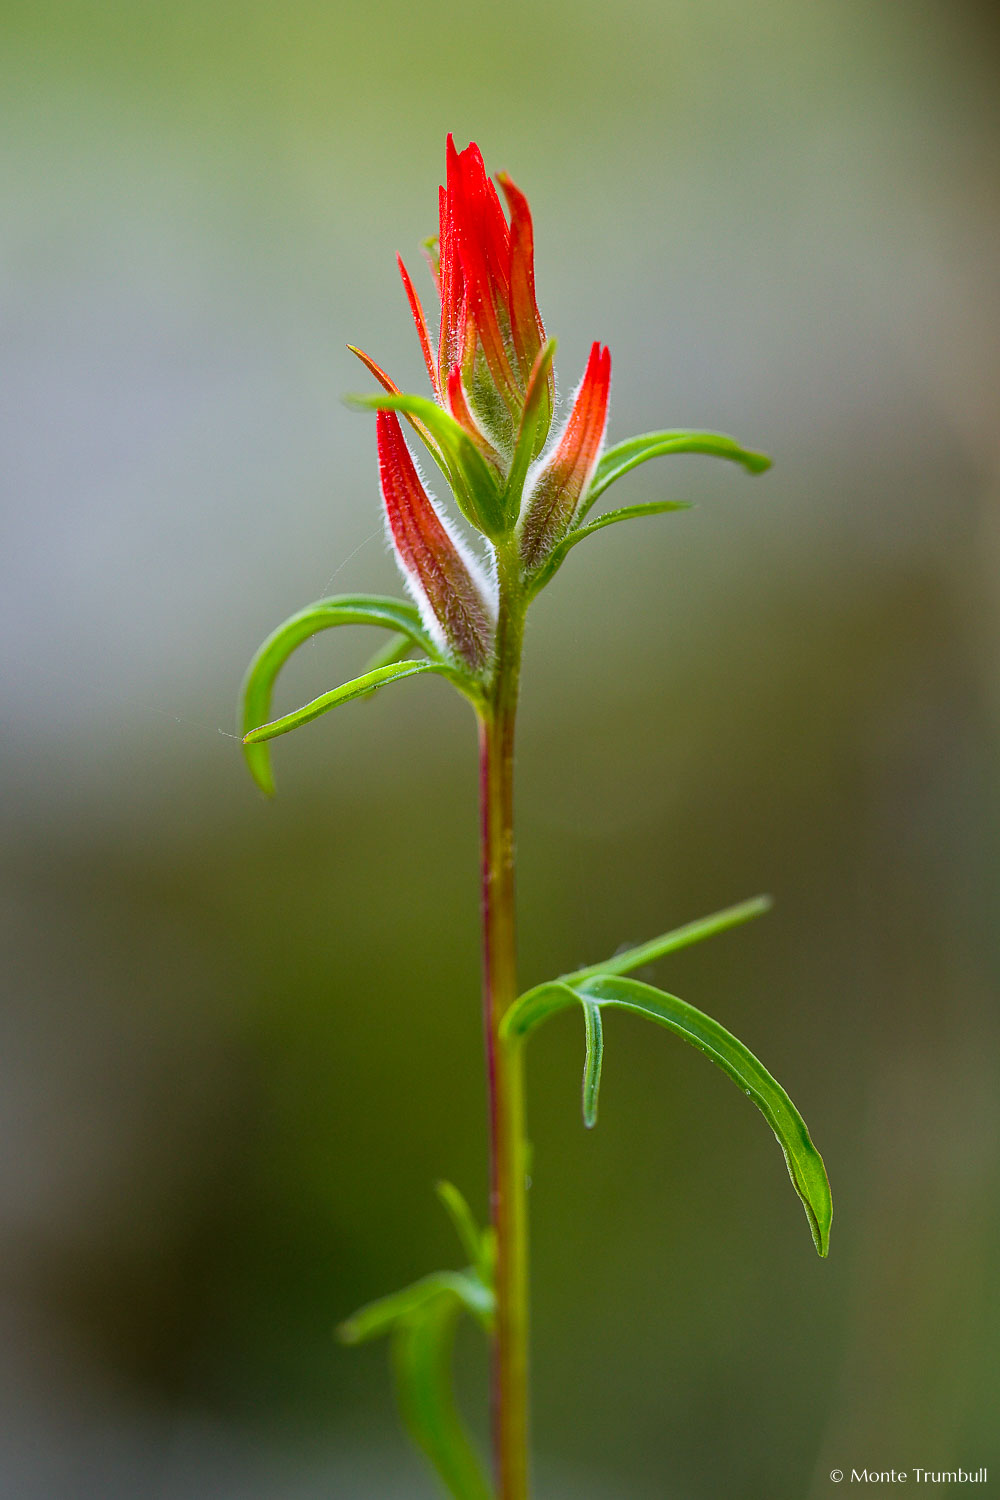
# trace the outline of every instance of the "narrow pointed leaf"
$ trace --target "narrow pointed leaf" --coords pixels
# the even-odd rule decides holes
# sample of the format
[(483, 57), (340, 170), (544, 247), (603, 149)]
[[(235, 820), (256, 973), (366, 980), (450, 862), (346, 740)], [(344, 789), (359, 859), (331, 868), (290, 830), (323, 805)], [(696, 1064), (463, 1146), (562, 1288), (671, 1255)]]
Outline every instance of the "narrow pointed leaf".
[(620, 1007), (653, 1020), (695, 1046), (719, 1066), (756, 1105), (770, 1125), (783, 1150), (790, 1178), (804, 1208), (818, 1254), (827, 1256), (833, 1208), (824, 1162), (812, 1142), (805, 1122), (786, 1092), (752, 1053), (721, 1024), (679, 998), (635, 980), (607, 975), (593, 977), (573, 984), (582, 998), (604, 1006)]
[(597, 1124), (599, 1095), (603, 1056), (603, 1029), (599, 1005), (589, 998), (581, 997), (584, 1011), (586, 1048), (582, 1095), (583, 1120), (587, 1129), (593, 1128)]
[(761, 895), (718, 911), (708, 916), (695, 920), (652, 940), (622, 952), (598, 964), (576, 971), (563, 977), (564, 983), (571, 984), (599, 975), (622, 975), (653, 962), (666, 955), (742, 924), (769, 911), (773, 904), (771, 896)]
[(575, 527), (554, 549), (549, 558), (532, 583), (532, 589), (535, 594), (550, 581), (572, 548), (592, 534), (618, 522), (664, 513), (692, 509), (691, 503), (680, 501), (662, 501), (645, 503), (608, 512), (594, 521), (582, 526)]
[(463, 1247), (471, 1262), (478, 1270), (484, 1281), (488, 1282), (490, 1270), (484, 1263), (484, 1253), (483, 1236), (477, 1225), (467, 1202), (461, 1192), (450, 1182), (443, 1180), (436, 1184), (437, 1195), (448, 1215)]
[(413, 1316), (398, 1325), (393, 1336), (393, 1359), (400, 1410), (411, 1437), (433, 1465), (453, 1500), (493, 1500), (493, 1492), (480, 1460), (467, 1435), (452, 1393), (451, 1355), (458, 1307), (453, 1298), (439, 1297), (424, 1304)]
[(489, 466), (472, 439), (459, 423), (432, 400), (418, 395), (387, 393), (383, 395), (349, 397), (352, 404), (369, 409), (400, 412), (421, 419), (439, 446), (447, 465), (445, 472), (453, 487), (457, 502), (470, 523), (493, 539), (503, 534), (504, 516), (499, 487)]
[(672, 430), (639, 435), (616, 445), (605, 453), (598, 464), (580, 514), (585, 515), (603, 492), (614, 482), (632, 469), (652, 458), (672, 453), (696, 453), (719, 457), (740, 463), (752, 473), (761, 473), (771, 466), (771, 459), (764, 454), (746, 449), (726, 435), (703, 431)]
[(370, 696), (372, 692), (388, 683), (413, 675), (431, 673), (445, 676), (467, 696), (476, 698), (475, 684), (462, 673), (439, 662), (427, 661), (404, 661), (379, 668), (323, 694), (300, 708), (271, 722), (258, 726), (244, 736), (244, 744), (250, 746), (263, 743), (293, 730), (345, 702)]
[[(245, 735), (267, 720), (275, 681), (282, 667), (296, 648), (321, 630), (337, 626), (363, 624), (387, 629), (434, 657), (438, 654), (421, 622), (418, 610), (411, 603), (370, 595), (344, 595), (319, 600), (289, 618), (265, 640), (250, 663), (241, 690), (242, 708), (241, 723)], [(268, 751), (263, 744), (247, 744), (245, 752), (250, 771), (258, 785), (266, 794), (273, 794), (274, 786)]]
[(492, 1299), (477, 1279), (463, 1272), (441, 1271), (433, 1273), (398, 1291), (365, 1305), (339, 1326), (337, 1333), (341, 1342), (352, 1345), (362, 1343), (386, 1334), (401, 1321), (410, 1317), (431, 1301), (444, 1297), (456, 1300), (481, 1321), (492, 1312)]
[(622, 521), (646, 517), (652, 515), (692, 508), (691, 503), (682, 501), (661, 501), (645, 503), (608, 512), (588, 524), (574, 529), (567, 537), (563, 545), (568, 549), (586, 537), (606, 527)]
[[(379, 668), (390, 665), (402, 660), (412, 649), (412, 642), (406, 637), (398, 634), (389, 638), (384, 646), (372, 654), (365, 665), (363, 674), (367, 674)], [(374, 687), (371, 692), (375, 692)]]

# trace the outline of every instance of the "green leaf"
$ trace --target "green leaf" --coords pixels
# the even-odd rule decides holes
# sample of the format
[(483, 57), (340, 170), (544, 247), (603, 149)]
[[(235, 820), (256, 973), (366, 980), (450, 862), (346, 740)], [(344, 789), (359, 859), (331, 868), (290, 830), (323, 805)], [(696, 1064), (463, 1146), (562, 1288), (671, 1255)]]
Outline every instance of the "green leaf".
[(560, 546), (567, 551), (588, 536), (608, 526), (619, 522), (667, 512), (691, 509), (691, 503), (680, 501), (661, 501), (640, 504), (608, 512), (584, 526), (574, 528), (567, 536)]
[(458, 1306), (453, 1298), (439, 1297), (423, 1304), (415, 1314), (397, 1326), (393, 1338), (393, 1358), (400, 1412), (415, 1444), (424, 1452), (454, 1500), (493, 1500), (494, 1493), (480, 1460), (465, 1431), (452, 1394), (451, 1357)]
[(583, 1080), (582, 1101), (584, 1124), (589, 1130), (597, 1124), (599, 1094), (603, 1057), (603, 1029), (599, 1005), (589, 998), (581, 997), (584, 1013), (586, 1045), (586, 1053)]
[(776, 1135), (793, 1185), (800, 1198), (820, 1257), (828, 1254), (834, 1208), (823, 1159), (812, 1142), (804, 1120), (780, 1084), (737, 1038), (709, 1016), (675, 997), (637, 980), (623, 980), (609, 975), (583, 981), (580, 992), (599, 1005), (615, 1005), (664, 1026), (711, 1058), (756, 1105)]
[(600, 963), (561, 977), (567, 983), (572, 984), (596, 975), (621, 975), (651, 963), (659, 958), (744, 923), (769, 911), (773, 904), (771, 896), (760, 895), (686, 924), (648, 942), (620, 953)]
[(413, 675), (430, 673), (445, 676), (467, 696), (474, 698), (476, 690), (475, 685), (466, 675), (439, 661), (420, 662), (408, 660), (378, 668), (325, 693), (298, 709), (268, 723), (258, 726), (244, 736), (244, 745), (257, 745), (289, 732), (345, 702), (370, 696), (374, 691), (388, 683)]
[(412, 642), (404, 635), (394, 635), (388, 640), (383, 647), (374, 652), (365, 664), (364, 673), (366, 674), (381, 667), (393, 664), (403, 659), (412, 648)]
[(818, 1253), (827, 1256), (833, 1207), (823, 1159), (812, 1143), (805, 1122), (787, 1094), (753, 1054), (722, 1025), (679, 998), (641, 982), (611, 974), (582, 971), (580, 975), (540, 985), (522, 995), (502, 1018), (501, 1035), (511, 1041), (525, 1038), (549, 1016), (578, 1003), (583, 1003), (588, 1030), (584, 1088), (585, 1119), (589, 1105), (595, 1119), (602, 1047), (589, 1014), (589, 1006), (615, 1006), (638, 1013), (674, 1032), (706, 1054), (748, 1095), (766, 1117), (782, 1148), (791, 1180), (804, 1208)]
[[(407, 1288), (364, 1306), (337, 1329), (341, 1341), (353, 1345), (387, 1334), (392, 1336), (392, 1353), (400, 1410), (411, 1436), (432, 1463), (455, 1500), (493, 1500), (479, 1460), (466, 1435), (452, 1396), (451, 1353), (456, 1319), (461, 1310), (467, 1310), (488, 1331), (493, 1328), (494, 1294), (474, 1270), (460, 1272), (444, 1271), (431, 1274)], [(439, 1184), (438, 1193), (460, 1230), (461, 1237), (478, 1261), (484, 1244), (461, 1194), (449, 1184)]]
[(616, 445), (605, 453), (599, 463), (580, 515), (581, 519), (606, 489), (627, 472), (654, 457), (672, 453), (696, 453), (719, 457), (743, 464), (752, 473), (762, 472), (771, 466), (771, 458), (761, 453), (745, 449), (732, 438), (718, 433), (688, 430), (671, 430), (639, 435)]
[(811, 1140), (805, 1122), (787, 1094), (754, 1055), (722, 1025), (679, 998), (638, 981), (609, 975), (587, 979), (578, 986), (580, 994), (602, 1006), (617, 1006), (647, 1017), (677, 1034), (707, 1055), (747, 1094), (768, 1121), (782, 1148), (792, 1183), (803, 1204), (818, 1254), (827, 1256), (833, 1208), (824, 1162)]
[(480, 1230), (462, 1193), (450, 1181), (442, 1180), (436, 1184), (437, 1196), (447, 1212), (464, 1250), (485, 1284), (489, 1286), (492, 1281), (492, 1269), (489, 1234)]
[(506, 1011), (500, 1023), (500, 1035), (503, 1040), (516, 1040), (525, 1038), (529, 1035), (548, 1018), (579, 1003), (580, 997), (576, 990), (567, 982), (558, 980), (545, 982), (523, 993)]
[[(275, 681), (282, 667), (296, 648), (321, 630), (335, 626), (361, 624), (388, 629), (433, 657), (439, 654), (422, 624), (417, 609), (409, 603), (373, 595), (344, 595), (319, 600), (289, 618), (265, 640), (250, 663), (241, 689), (243, 734), (252, 731), (267, 720)], [(247, 762), (256, 782), (265, 793), (272, 794), (274, 790), (269, 753), (263, 744), (245, 745)]]
[(550, 582), (572, 548), (587, 537), (604, 528), (619, 522), (667, 512), (691, 509), (691, 503), (678, 501), (663, 501), (646, 503), (611, 511), (584, 526), (574, 527), (553, 550), (531, 585), (533, 595)]
[(370, 396), (349, 397), (350, 403), (365, 409), (398, 411), (421, 419), (438, 443), (445, 462), (444, 471), (453, 489), (460, 508), (471, 524), (495, 541), (505, 533), (506, 521), (500, 488), (492, 470), (465, 429), (450, 415), (429, 398), (407, 394), (378, 393)]
[(508, 521), (512, 524), (517, 521), (527, 471), (540, 445), (538, 440), (543, 419), (549, 415), (548, 390), (549, 376), (557, 342), (551, 337), (539, 352), (529, 382), (510, 469), (504, 491), (504, 506)]
[(493, 1295), (479, 1280), (465, 1272), (442, 1271), (432, 1273), (403, 1289), (365, 1305), (339, 1326), (337, 1333), (342, 1343), (353, 1345), (365, 1342), (388, 1333), (401, 1321), (405, 1321), (429, 1302), (443, 1296), (455, 1300), (486, 1326), (493, 1313)]

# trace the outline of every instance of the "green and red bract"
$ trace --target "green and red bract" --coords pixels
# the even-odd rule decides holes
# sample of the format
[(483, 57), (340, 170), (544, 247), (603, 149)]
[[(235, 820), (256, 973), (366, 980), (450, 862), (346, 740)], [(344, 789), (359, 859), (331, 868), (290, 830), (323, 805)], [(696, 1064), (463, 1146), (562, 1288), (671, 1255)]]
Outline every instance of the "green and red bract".
[[(435, 253), (429, 255), (440, 302), (439, 333), (435, 351), (425, 310), (401, 256), (397, 262), (436, 402), (461, 425), (500, 478), (505, 478), (512, 462), (532, 376), (545, 342), (544, 326), (536, 304), (532, 219), (526, 198), (505, 173), (497, 177), (509, 207), (509, 221), (474, 142), (460, 152), (448, 136), (446, 185), (439, 189), (439, 234)], [(532, 458), (541, 450), (550, 425), (554, 398), (554, 379), (549, 362), (535, 415)], [(369, 356), (353, 349), (389, 393), (399, 393), (396, 384)]]
[[(437, 362), (437, 390), (458, 420), (473, 423), (503, 459), (512, 454), (531, 371), (546, 337), (535, 299), (532, 220), (526, 198), (505, 174), (499, 178), (510, 212), (509, 224), (475, 142), (459, 153), (448, 136), (446, 185), (439, 190), (439, 261), (437, 269), (441, 314)], [(549, 379), (549, 413), (554, 388)]]
[(611, 367), (610, 351), (595, 341), (592, 347), (586, 370), (565, 426), (552, 453), (540, 463), (526, 485), (521, 526), (521, 557), (529, 573), (544, 563), (569, 530), (578, 507), (590, 484), (598, 463), (606, 429)]
[(396, 557), (428, 631), (440, 648), (478, 675), (486, 667), (492, 655), (496, 610), (486, 578), (446, 520), (442, 517), (425, 488), (407, 446), (395, 411), (377, 412), (377, 438), (380, 484), (388, 527)]

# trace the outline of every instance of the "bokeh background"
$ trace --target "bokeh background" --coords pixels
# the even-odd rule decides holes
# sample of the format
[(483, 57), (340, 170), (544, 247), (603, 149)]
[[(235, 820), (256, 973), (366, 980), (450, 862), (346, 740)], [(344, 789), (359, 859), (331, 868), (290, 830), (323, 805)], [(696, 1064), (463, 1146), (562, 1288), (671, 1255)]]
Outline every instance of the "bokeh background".
[[(306, 0), (3, 0), (2, 18), (3, 540), (3, 1040), (0, 1052), (0, 1493), (15, 1500), (418, 1499), (435, 1493), (394, 1422), (383, 1348), (340, 1350), (331, 1329), (353, 1307), (457, 1256), (430, 1187), (446, 1175), (485, 1210), (484, 1119), (477, 994), (475, 761), (471, 715), (443, 683), (421, 681), (322, 720), (276, 747), (279, 797), (266, 806), (246, 778), (233, 732), (238, 678), (263, 634), (298, 606), (331, 591), (399, 590), (380, 532), (371, 422), (340, 403), (369, 382), (343, 346), (357, 340), (408, 386), (422, 388), (421, 362), (392, 259), (432, 232), (447, 129), (514, 174), (535, 206), (540, 301), (569, 391), (596, 336), (614, 351), (612, 437), (660, 426), (712, 426), (776, 455), (762, 480), (707, 460), (660, 459), (615, 489), (616, 504), (673, 496), (699, 508), (603, 533), (577, 551), (531, 618), (519, 761), (522, 956), (526, 984), (763, 889), (777, 898), (768, 919), (657, 966), (658, 979), (734, 1028), (788, 1086), (826, 1156), (838, 1203), (830, 1261), (818, 1261), (768, 1128), (723, 1076), (667, 1035), (612, 1018), (600, 1128), (579, 1123), (580, 1024), (566, 1015), (533, 1042), (536, 1431), (539, 1500), (818, 1500), (834, 1467), (997, 1467), (1000, 1327), (997, 950), (1000, 483), (1000, 34), (992, 7), (959, 1), (515, 0), (503, 7)], [(287, 707), (349, 675), (372, 644), (346, 631), (301, 651), (280, 685)], [(481, 1410), (484, 1366), (472, 1332), (458, 1353), (466, 1405)]]

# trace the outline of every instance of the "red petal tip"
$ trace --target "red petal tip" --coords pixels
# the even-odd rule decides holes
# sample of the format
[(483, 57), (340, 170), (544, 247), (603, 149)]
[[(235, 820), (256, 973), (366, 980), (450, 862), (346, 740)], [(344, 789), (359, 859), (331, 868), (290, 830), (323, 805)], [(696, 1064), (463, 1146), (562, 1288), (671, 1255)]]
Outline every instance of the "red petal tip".
[(436, 396), (441, 397), (425, 314), (420, 300), (401, 256), (397, 253), (397, 263), (418, 336), (422, 353), (432, 387)]
[(400, 394), (400, 389), (392, 379), (378, 366), (374, 360), (358, 347), (348, 344), (347, 347), (365, 366), (374, 377), (389, 394)]

